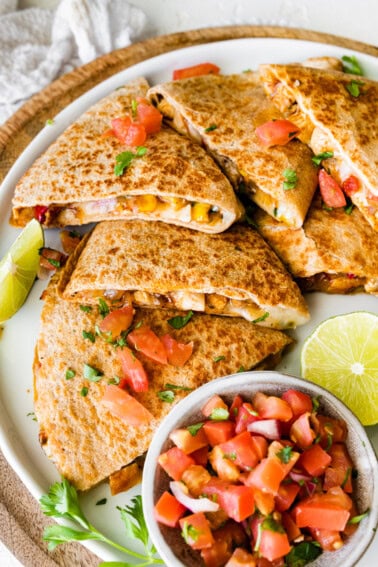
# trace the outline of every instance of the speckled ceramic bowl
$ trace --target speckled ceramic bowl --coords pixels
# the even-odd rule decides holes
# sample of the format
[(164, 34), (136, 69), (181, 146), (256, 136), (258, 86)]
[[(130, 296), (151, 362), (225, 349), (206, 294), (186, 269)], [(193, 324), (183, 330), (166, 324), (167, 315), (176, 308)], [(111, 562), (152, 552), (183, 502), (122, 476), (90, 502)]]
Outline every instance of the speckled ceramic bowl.
[(169, 567), (197, 567), (200, 562), (198, 553), (194, 554), (184, 542), (178, 531), (159, 524), (154, 517), (154, 504), (168, 487), (169, 479), (165, 472), (157, 464), (158, 456), (173, 445), (167, 436), (174, 429), (201, 420), (200, 411), (206, 401), (214, 394), (218, 394), (230, 401), (237, 393), (248, 399), (257, 391), (272, 395), (280, 395), (291, 387), (302, 391), (313, 397), (319, 396), (321, 413), (344, 420), (348, 427), (347, 447), (358, 473), (355, 494), (359, 511), (371, 510), (369, 515), (361, 521), (358, 528), (341, 549), (334, 552), (325, 552), (315, 561), (311, 563), (311, 567), (350, 567), (356, 564), (364, 554), (374, 537), (378, 521), (378, 464), (374, 451), (364, 428), (354, 414), (339, 400), (333, 395), (319, 386), (301, 379), (276, 372), (263, 371), (259, 372), (252, 371), (232, 375), (212, 381), (193, 392), (175, 406), (156, 431), (145, 462), (142, 486), (143, 509), (150, 535), (161, 557)]

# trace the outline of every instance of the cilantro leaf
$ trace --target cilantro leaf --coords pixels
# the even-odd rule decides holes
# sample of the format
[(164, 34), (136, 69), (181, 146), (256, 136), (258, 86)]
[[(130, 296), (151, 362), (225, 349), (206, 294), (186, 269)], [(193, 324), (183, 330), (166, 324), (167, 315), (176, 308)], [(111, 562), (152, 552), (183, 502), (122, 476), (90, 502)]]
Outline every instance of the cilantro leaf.
[(71, 380), (76, 374), (75, 370), (71, 369), (73, 368), (68, 368), (66, 371), (65, 376), (66, 380)]
[(302, 567), (311, 562), (315, 560), (322, 552), (321, 548), (314, 542), (302, 542), (293, 547), (289, 553), (285, 558), (286, 565), (289, 567)]
[(104, 299), (100, 298), (99, 297), (98, 302), (99, 302), (98, 309), (99, 314), (103, 317), (101, 318), (105, 318), (106, 315), (108, 315), (110, 310), (108, 305)]
[(355, 516), (349, 519), (348, 524), (356, 524), (361, 522), (364, 518), (368, 516), (369, 512), (369, 510), (368, 509), (365, 513)]
[(206, 132), (210, 132), (216, 130), (218, 126), (216, 124), (212, 124), (206, 128), (205, 129), (204, 131)]
[(158, 398), (163, 401), (169, 403), (173, 403), (175, 397), (175, 393), (171, 390), (166, 390), (162, 391), (159, 391), (157, 394)]
[(229, 417), (229, 412), (227, 409), (223, 408), (214, 408), (211, 413), (210, 418), (211, 420), (216, 421), (224, 421), (228, 419)]
[(311, 158), (313, 163), (319, 166), (323, 160), (328, 159), (333, 157), (334, 153), (331, 151), (326, 151), (316, 155)]
[(91, 306), (83, 305), (79, 305), (80, 310), (84, 312), (88, 313), (92, 311), (92, 307)]
[(147, 547), (149, 539), (149, 535), (146, 523), (143, 515), (142, 500), (140, 494), (131, 499), (131, 505), (125, 506), (124, 508), (116, 507), (120, 512), (122, 520), (125, 526), (127, 535), (135, 539), (139, 540)]
[(83, 374), (85, 378), (93, 382), (96, 382), (100, 380), (103, 375), (103, 372), (96, 368), (91, 366), (88, 364), (84, 364)]
[(196, 435), (201, 428), (203, 427), (204, 423), (205, 422), (201, 422), (188, 426), (186, 428), (192, 436), (196, 436)]
[(224, 355), (221, 355), (213, 357), (213, 361), (215, 362), (219, 362), (220, 361), (225, 360), (225, 356)]
[(176, 316), (172, 318), (171, 318), (167, 321), (170, 326), (177, 330), (183, 328), (189, 321), (192, 317), (194, 313), (190, 310), (185, 316)]
[(350, 95), (356, 98), (360, 96), (361, 92), (360, 86), (361, 87), (365, 85), (365, 83), (364, 82), (357, 80), (352, 79), (350, 82), (345, 85), (346, 90), (348, 91)]
[(84, 339), (88, 339), (90, 342), (95, 343), (95, 336), (92, 332), (84, 330), (82, 331), (82, 335)]
[(285, 464), (289, 463), (290, 460), (292, 455), (292, 447), (290, 446), (286, 446), (276, 453), (277, 457)]
[(114, 168), (114, 174), (117, 176), (121, 176), (135, 158), (141, 157), (146, 154), (148, 148), (142, 147), (144, 146), (140, 146), (136, 148), (136, 153), (129, 151), (122, 152), (116, 156), (116, 164)]
[(353, 56), (342, 56), (343, 66), (343, 71), (351, 74), (363, 76), (363, 72), (359, 63), (356, 57), (357, 56), (351, 55)]
[(255, 319), (251, 322), (254, 324), (258, 323), (263, 321), (269, 317), (269, 312), (265, 312), (262, 316)]
[(283, 172), (283, 176), (285, 180), (283, 183), (283, 188), (286, 192), (286, 190), (290, 190), (295, 188), (298, 182), (298, 177), (296, 171), (292, 169), (288, 168), (286, 168)]

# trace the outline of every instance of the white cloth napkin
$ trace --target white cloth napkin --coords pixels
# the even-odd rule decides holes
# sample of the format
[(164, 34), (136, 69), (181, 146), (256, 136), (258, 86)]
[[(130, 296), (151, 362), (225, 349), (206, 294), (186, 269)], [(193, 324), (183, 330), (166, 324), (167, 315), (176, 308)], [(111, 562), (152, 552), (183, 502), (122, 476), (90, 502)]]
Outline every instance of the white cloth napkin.
[(17, 0), (1, 0), (0, 5), (0, 124), (6, 120), (22, 103), (62, 74), (103, 54), (131, 44), (135, 40), (139, 39), (146, 25), (146, 17), (143, 11), (131, 5), (125, 0), (61, 0), (55, 11), (37, 8), (17, 10)]

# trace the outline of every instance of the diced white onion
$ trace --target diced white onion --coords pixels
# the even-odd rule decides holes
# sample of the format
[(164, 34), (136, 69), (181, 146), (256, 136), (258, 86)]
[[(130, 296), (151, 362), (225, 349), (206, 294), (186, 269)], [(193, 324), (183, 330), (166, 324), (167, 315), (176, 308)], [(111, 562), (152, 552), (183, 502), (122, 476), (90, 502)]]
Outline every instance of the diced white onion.
[(182, 482), (178, 481), (170, 481), (170, 489), (172, 493), (179, 502), (194, 513), (203, 512), (214, 512), (219, 510), (219, 504), (205, 497), (203, 498), (194, 498), (188, 495), (188, 489)]

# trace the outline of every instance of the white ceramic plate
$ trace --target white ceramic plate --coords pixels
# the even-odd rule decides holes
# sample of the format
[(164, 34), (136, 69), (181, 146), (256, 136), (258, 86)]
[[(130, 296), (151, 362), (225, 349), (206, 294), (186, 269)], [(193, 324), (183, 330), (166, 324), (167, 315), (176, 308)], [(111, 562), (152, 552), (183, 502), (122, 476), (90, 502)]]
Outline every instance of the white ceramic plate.
[[(8, 225), (12, 196), (15, 184), (21, 175), (64, 129), (92, 104), (119, 86), (143, 74), (153, 84), (170, 79), (173, 69), (184, 67), (208, 60), (219, 65), (225, 74), (256, 68), (258, 64), (273, 62), (281, 63), (301, 61), (314, 56), (327, 56), (357, 55), (366, 75), (378, 80), (378, 59), (334, 46), (297, 40), (251, 38), (206, 44), (172, 52), (148, 60), (113, 76), (82, 96), (54, 118), (54, 124), (43, 129), (22, 154), (5, 179), (0, 190), (0, 258), (4, 254), (19, 232)], [(34, 344), (38, 332), (39, 318), (42, 302), (38, 300), (46, 283), (37, 281), (24, 307), (6, 325), (0, 341), (0, 446), (6, 458), (32, 494), (38, 499), (59, 477), (54, 467), (46, 458), (38, 442), (38, 425), (33, 419), (33, 388), (32, 365)], [(330, 316), (358, 310), (365, 310), (378, 313), (378, 301), (376, 297), (360, 294), (352, 296), (329, 296), (317, 293), (306, 296), (312, 317), (310, 322), (296, 331), (297, 346), (282, 362), (278, 370), (299, 376), (299, 356), (302, 342), (319, 322)], [(90, 521), (108, 536), (134, 549), (139, 549), (134, 542), (128, 542), (124, 536), (123, 525), (116, 507), (128, 504), (131, 497), (140, 492), (140, 487), (114, 497), (110, 496), (107, 483), (103, 483), (82, 497), (83, 507)], [(107, 562), (126, 559), (99, 543), (91, 542), (86, 546)], [(378, 536), (360, 563), (358, 567), (370, 567), (374, 565), (378, 550)], [(58, 231), (48, 229), (45, 233), (47, 245), (57, 247), (59, 240)], [(378, 427), (370, 427), (368, 433), (376, 449), (378, 448)], [(107, 504), (99, 507), (94, 504), (106, 496)]]

